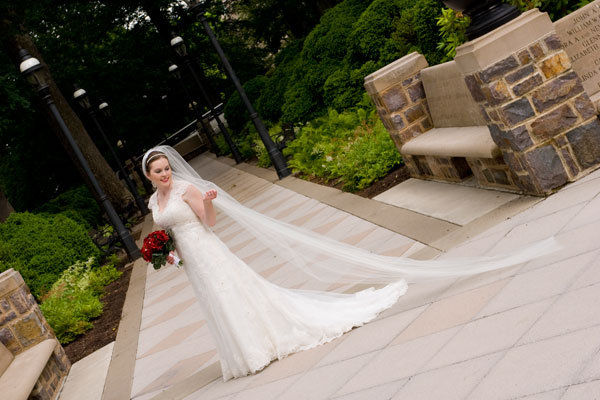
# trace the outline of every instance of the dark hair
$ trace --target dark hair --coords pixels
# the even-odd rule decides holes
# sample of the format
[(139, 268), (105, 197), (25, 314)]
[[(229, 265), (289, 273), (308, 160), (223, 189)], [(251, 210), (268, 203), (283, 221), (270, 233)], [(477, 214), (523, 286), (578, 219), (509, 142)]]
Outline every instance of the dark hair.
[(163, 158), (167, 159), (168, 160), (167, 156), (163, 153), (159, 151), (152, 151), (148, 156), (146, 160), (146, 164), (143, 166), (146, 173), (149, 173), (149, 167), (152, 162), (158, 159)]

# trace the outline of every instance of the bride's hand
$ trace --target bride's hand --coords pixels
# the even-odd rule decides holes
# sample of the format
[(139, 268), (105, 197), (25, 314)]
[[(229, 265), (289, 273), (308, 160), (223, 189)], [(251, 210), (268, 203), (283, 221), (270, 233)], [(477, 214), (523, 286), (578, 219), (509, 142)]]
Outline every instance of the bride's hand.
[(166, 259), (169, 264), (174, 264), (175, 262), (174, 256), (174, 252), (172, 250), (167, 257)]
[(210, 190), (205, 193), (203, 200), (212, 200), (216, 198), (217, 196), (217, 191), (215, 190)]

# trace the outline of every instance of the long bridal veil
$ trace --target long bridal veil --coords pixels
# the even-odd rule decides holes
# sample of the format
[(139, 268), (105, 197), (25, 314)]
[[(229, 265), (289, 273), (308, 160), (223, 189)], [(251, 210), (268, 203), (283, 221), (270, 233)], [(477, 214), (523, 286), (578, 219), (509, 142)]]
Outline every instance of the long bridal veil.
[(191, 183), (203, 192), (212, 189), (218, 190), (218, 197), (213, 202), (217, 210), (231, 218), (260, 241), (283, 261), (291, 264), (313, 277), (321, 281), (336, 283), (367, 283), (371, 284), (388, 283), (403, 279), (410, 282), (428, 279), (471, 275), (516, 265), (559, 250), (559, 246), (554, 238), (543, 240), (505, 255), (482, 257), (459, 258), (444, 260), (418, 260), (402, 257), (392, 257), (375, 254), (364, 249), (340, 242), (309, 230), (271, 218), (241, 204), (225, 191), (212, 182), (205, 180), (170, 146), (158, 146), (149, 150), (144, 156), (142, 162), (144, 167), (149, 153), (157, 151), (165, 154), (169, 160), (174, 178)]

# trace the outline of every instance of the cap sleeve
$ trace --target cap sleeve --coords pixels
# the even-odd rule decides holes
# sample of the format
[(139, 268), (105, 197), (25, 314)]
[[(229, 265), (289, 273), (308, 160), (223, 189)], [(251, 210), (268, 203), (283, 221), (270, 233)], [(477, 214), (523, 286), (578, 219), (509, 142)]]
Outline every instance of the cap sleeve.
[(153, 209), (156, 208), (157, 202), (157, 195), (155, 191), (150, 197), (149, 199), (148, 206), (149, 209)]
[(190, 182), (185, 181), (181, 180), (176, 180), (178, 181), (174, 181), (173, 194), (174, 195), (178, 197), (181, 197), (186, 191), (188, 187), (192, 185)]

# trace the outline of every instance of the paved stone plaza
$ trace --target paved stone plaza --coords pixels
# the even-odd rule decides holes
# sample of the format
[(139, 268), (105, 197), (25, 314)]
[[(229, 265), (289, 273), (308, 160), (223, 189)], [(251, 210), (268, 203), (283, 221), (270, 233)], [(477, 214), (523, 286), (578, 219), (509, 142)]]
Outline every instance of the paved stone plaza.
[[(435, 200), (419, 205), (405, 198), (405, 207), (419, 208), (407, 221), (419, 225), (419, 214), (432, 230), (441, 230), (440, 234), (417, 240), (410, 237), (410, 226), (389, 230), (367, 220), (377, 220), (377, 207), (394, 207), (372, 199), (351, 213), (344, 193), (338, 197), (328, 189), (292, 178), (278, 182), (273, 171), (262, 171), (243, 164), (237, 168), (228, 163), (204, 155), (190, 161), (203, 177), (212, 180), (248, 206), (275, 217), (379, 253), (425, 258), (441, 258), (501, 254), (554, 234), (564, 248), (556, 254), (511, 268), (467, 278), (413, 284), (397, 304), (373, 321), (328, 344), (278, 360), (256, 375), (226, 382), (221, 381), (217, 354), (183, 269), (144, 267), (146, 281), (136, 339), (137, 350), (129, 372), (123, 368), (116, 373), (133, 378), (130, 397), (137, 400), (156, 399), (315, 399), (600, 399), (600, 244), (596, 238), (600, 227), (600, 170), (545, 199), (498, 194), (498, 198), (490, 199), (490, 191), (482, 191), (481, 209), (472, 204), (473, 218), (469, 218), (458, 196), (443, 204), (447, 212), (436, 211)], [(266, 278), (284, 287), (353, 291), (361, 287), (320, 284), (294, 271), (265, 252), (260, 245), (232, 227), (230, 221), (221, 218), (214, 230), (236, 253)], [(439, 216), (437, 225), (420, 212), (428, 211)], [(112, 364), (123, 357), (117, 340)], [(95, 373), (98, 386), (104, 384), (105, 371)], [(104, 399), (113, 390), (108, 380)], [(476, 199), (477, 189), (465, 187)], [(388, 193), (381, 200), (394, 204)], [(489, 211), (489, 201), (495, 201), (496, 209)]]

